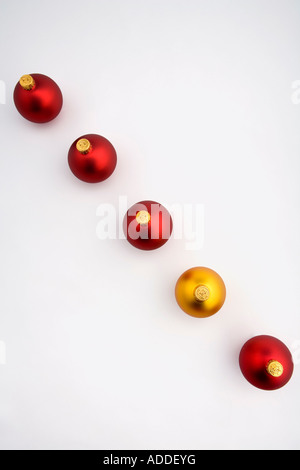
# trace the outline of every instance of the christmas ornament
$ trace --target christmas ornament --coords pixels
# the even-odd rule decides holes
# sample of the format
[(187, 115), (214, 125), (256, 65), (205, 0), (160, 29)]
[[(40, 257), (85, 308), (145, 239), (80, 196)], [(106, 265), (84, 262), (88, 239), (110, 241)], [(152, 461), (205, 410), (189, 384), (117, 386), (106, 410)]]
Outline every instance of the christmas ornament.
[(68, 161), (70, 169), (76, 177), (85, 182), (92, 183), (97, 183), (105, 180), (114, 172), (117, 162), (117, 154), (112, 144), (105, 138), (96, 134), (88, 134), (80, 137), (73, 142), (68, 153)]
[(14, 102), (17, 109), (22, 116), (28, 120), (37, 123), (43, 123), (51, 121), (58, 115), (61, 110), (63, 102), (63, 99), (61, 91), (57, 84), (48, 76), (41, 74), (32, 74), (30, 75), (23, 75), (15, 86), (14, 95)]
[(244, 377), (253, 385), (258, 388), (266, 390), (274, 390), (283, 387), (290, 379), (293, 373), (293, 362), (291, 353), (284, 343), (274, 337), (266, 335), (260, 335), (252, 338), (245, 343), (240, 352), (239, 359), (239, 364)]
[(226, 295), (226, 290), (225, 285), (221, 277), (214, 270), (204, 267), (194, 267), (184, 272), (179, 278), (176, 284), (175, 291), (176, 300), (181, 309), (186, 313), (194, 317), (201, 318), (209, 317), (220, 310), (224, 303)]
[(129, 243), (135, 247), (142, 250), (154, 250), (164, 245), (170, 237), (172, 232), (173, 226), (171, 215), (165, 207), (159, 203), (154, 201), (146, 200), (135, 204), (128, 210), (124, 218), (123, 227), (124, 233)]

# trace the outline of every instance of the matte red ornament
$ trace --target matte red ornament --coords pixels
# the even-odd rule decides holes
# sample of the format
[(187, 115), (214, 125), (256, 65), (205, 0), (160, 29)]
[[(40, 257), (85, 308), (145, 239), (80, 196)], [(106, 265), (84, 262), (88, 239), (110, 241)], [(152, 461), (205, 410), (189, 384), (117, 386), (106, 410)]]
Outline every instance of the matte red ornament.
[(124, 233), (129, 243), (135, 247), (142, 250), (154, 250), (164, 245), (170, 237), (173, 229), (173, 224), (171, 216), (167, 209), (159, 203), (154, 201), (146, 200), (134, 204), (127, 212), (124, 218), (123, 225)]
[(105, 180), (114, 172), (117, 162), (117, 155), (114, 147), (107, 139), (97, 134), (87, 134), (80, 137), (73, 142), (68, 153), (68, 161), (70, 169), (76, 177), (85, 182), (92, 183), (97, 183)]
[(37, 123), (43, 123), (51, 121), (58, 115), (61, 110), (63, 102), (63, 97), (60, 89), (56, 83), (48, 76), (41, 74), (32, 74), (30, 75), (23, 75), (17, 84), (16, 84), (13, 97), (16, 108), (23, 117), (30, 121)]
[(244, 377), (253, 385), (258, 388), (265, 390), (275, 390), (284, 386), (290, 379), (293, 373), (293, 362), (291, 353), (284, 343), (274, 337), (266, 335), (260, 335), (252, 338), (245, 343), (240, 352), (239, 359), (239, 364)]

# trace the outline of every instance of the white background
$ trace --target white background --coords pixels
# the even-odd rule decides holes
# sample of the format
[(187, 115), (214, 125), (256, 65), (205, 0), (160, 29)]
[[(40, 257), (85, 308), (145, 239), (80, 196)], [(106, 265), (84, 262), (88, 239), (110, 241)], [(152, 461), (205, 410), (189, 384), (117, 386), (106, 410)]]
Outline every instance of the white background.
[[(300, 3), (295, 0), (151, 0), (21, 1), (1, 0), (1, 79), (6, 83), (6, 104), (0, 104), (1, 134), (0, 181), (0, 286), (0, 340), (6, 344), (6, 365), (0, 365), (0, 448), (10, 449), (299, 449), (300, 406), (299, 397), (300, 300), (299, 199), (300, 106), (293, 98), (293, 83), (300, 78)], [(127, 196), (129, 206), (142, 199), (152, 199), (167, 205), (177, 203), (205, 205), (204, 246), (198, 251), (186, 249), (186, 240), (171, 240), (155, 253), (136, 250), (124, 240), (99, 240), (96, 234), (98, 205), (112, 202), (118, 211), (119, 196)], [(276, 392), (260, 391), (246, 382), (238, 367), (238, 355), (243, 343), (256, 334), (270, 334), (282, 340), (293, 352), (296, 364), (292, 381)], [(223, 277), (228, 293), (223, 309), (210, 319), (195, 319), (184, 314), (176, 304), (173, 290), (177, 279), (184, 270), (197, 265), (211, 267)], [(19, 115), (12, 101), (13, 89), (21, 74), (43, 73), (53, 78), (63, 90), (64, 104), (61, 114), (51, 124), (32, 124)], [(99, 185), (88, 185), (74, 178), (67, 164), (68, 147), (80, 134), (99, 133), (111, 141), (118, 152), (118, 165), (112, 177)]]

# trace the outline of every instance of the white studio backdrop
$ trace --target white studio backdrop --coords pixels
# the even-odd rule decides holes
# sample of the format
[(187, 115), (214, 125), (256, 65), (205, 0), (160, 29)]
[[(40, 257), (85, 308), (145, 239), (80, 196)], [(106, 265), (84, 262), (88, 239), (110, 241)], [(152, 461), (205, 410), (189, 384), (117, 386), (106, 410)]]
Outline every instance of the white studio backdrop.
[[(0, 449), (299, 449), (300, 277), (299, 223), (300, 117), (300, 5), (298, 1), (260, 0), (164, 0), (32, 1), (0, 0), (1, 88), (0, 229)], [(184, 204), (203, 207), (203, 243), (196, 249), (187, 249), (187, 240), (170, 239), (165, 246), (154, 252), (140, 252), (121, 239), (100, 240), (97, 234), (101, 204), (113, 204), (119, 221), (119, 203), (125, 199), (129, 205), (148, 198), (168, 206)], [(242, 376), (238, 366), (238, 354), (245, 341), (258, 334), (270, 334), (282, 340), (294, 353), (295, 374), (285, 387), (272, 393), (253, 388)], [(206, 320), (186, 316), (175, 303), (174, 286), (182, 272), (194, 266), (209, 266), (221, 275), (227, 287), (227, 299), (221, 311)], [(44, 73), (57, 81), (64, 95), (62, 114), (49, 124), (37, 125), (24, 120), (14, 107), (12, 92), (21, 74)], [(95, 132), (108, 138), (117, 150), (118, 164), (113, 176), (99, 185), (88, 185), (76, 179), (67, 166), (68, 147), (78, 136)]]

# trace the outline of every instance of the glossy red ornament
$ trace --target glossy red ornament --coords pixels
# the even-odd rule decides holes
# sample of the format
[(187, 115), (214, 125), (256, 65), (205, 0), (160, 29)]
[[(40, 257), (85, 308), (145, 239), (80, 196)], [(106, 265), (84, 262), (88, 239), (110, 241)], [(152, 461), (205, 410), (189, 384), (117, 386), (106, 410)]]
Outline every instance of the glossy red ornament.
[(68, 153), (68, 161), (70, 169), (76, 177), (85, 182), (92, 183), (97, 183), (105, 180), (114, 172), (117, 162), (117, 155), (114, 147), (107, 139), (97, 134), (87, 134), (80, 137), (73, 142)]
[(171, 216), (167, 209), (159, 203), (154, 201), (146, 200), (135, 204), (128, 210), (124, 218), (123, 225), (124, 233), (129, 243), (135, 247), (142, 250), (154, 250), (164, 245), (170, 237), (173, 229), (173, 224)]
[(61, 110), (63, 102), (63, 97), (60, 89), (56, 83), (48, 76), (40, 74), (23, 75), (17, 84), (16, 84), (13, 97), (16, 108), (23, 117), (30, 121), (37, 123), (43, 123), (51, 121), (58, 115)]
[(284, 386), (290, 379), (293, 373), (293, 362), (291, 353), (284, 343), (272, 336), (264, 335), (260, 335), (252, 338), (245, 343), (240, 352), (239, 359), (239, 364), (244, 377), (253, 385), (258, 388), (266, 390), (275, 390)]

